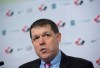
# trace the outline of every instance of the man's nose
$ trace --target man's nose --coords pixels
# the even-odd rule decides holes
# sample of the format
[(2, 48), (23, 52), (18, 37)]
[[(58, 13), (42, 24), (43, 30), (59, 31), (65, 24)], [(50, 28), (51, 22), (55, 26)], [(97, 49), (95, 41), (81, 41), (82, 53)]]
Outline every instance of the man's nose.
[(42, 37), (40, 37), (39, 42), (40, 45), (44, 45), (45, 43), (45, 39)]

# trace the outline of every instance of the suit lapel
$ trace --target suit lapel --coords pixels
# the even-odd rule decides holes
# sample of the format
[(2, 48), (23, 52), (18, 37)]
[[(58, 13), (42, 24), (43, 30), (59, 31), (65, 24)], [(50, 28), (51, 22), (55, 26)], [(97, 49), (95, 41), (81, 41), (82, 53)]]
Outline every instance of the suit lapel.
[(60, 68), (69, 68), (70, 64), (69, 62), (70, 62), (67, 56), (62, 52), (61, 51), (62, 56), (61, 54), (61, 59)]
[(41, 60), (39, 59), (34, 62), (33, 63), (32, 68), (39, 68), (40, 66)]

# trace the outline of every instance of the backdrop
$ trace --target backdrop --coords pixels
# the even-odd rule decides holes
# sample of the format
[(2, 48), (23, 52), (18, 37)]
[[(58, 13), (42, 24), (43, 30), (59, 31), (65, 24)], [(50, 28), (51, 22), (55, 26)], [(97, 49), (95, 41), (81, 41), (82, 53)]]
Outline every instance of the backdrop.
[(31, 40), (29, 36), (29, 28), (32, 23), (36, 20), (42, 18), (47, 18), (52, 20), (56, 23), (59, 28), (59, 29), (62, 34), (62, 40), (60, 44), (60, 49), (67, 55), (83, 58), (89, 60), (93, 62), (95, 68), (100, 68), (100, 0), (7, 0), (9, 1), (4, 0), (0, 0), (0, 68), (17, 68), (22, 64), (36, 59), (37, 58), (38, 58), (36, 54), (35, 53), (34, 48), (31, 42)]

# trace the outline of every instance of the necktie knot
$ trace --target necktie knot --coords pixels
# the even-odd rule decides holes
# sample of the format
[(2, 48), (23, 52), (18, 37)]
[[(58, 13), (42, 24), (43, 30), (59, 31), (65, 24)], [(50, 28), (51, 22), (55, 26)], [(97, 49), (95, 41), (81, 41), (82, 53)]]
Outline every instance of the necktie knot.
[(44, 64), (45, 68), (50, 68), (51, 65), (50, 62), (48, 62)]

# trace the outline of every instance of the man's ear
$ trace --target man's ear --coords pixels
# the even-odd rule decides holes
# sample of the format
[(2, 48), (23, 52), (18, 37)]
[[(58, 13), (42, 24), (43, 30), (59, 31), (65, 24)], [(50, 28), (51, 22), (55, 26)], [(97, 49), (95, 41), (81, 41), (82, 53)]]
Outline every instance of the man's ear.
[(61, 38), (61, 33), (58, 33), (57, 35), (57, 39), (60, 44)]

